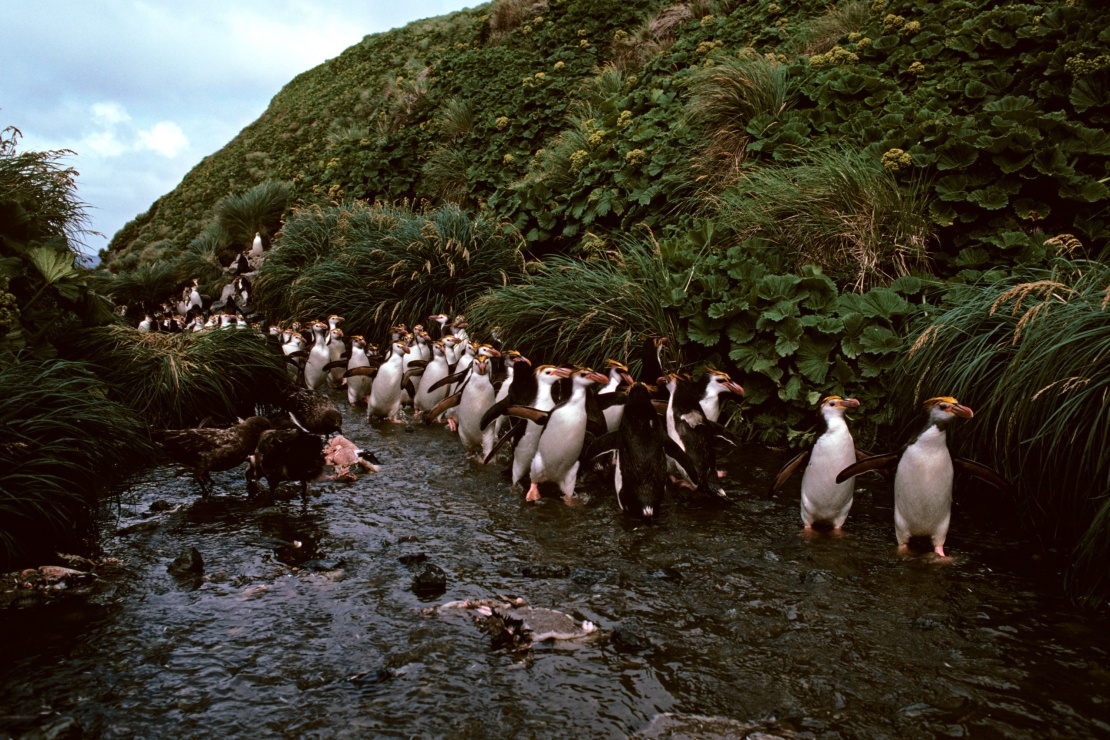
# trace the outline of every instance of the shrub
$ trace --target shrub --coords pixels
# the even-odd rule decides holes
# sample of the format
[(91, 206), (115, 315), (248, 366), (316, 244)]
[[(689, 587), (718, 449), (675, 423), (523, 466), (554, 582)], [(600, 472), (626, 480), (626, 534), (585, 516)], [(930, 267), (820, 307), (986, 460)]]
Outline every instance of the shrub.
[(264, 249), (269, 249), (271, 237), (280, 229), (282, 216), (291, 199), (292, 185), (286, 182), (264, 182), (242, 193), (228, 195), (217, 202), (213, 210), (214, 220), (229, 236), (233, 247), (231, 257), (239, 250), (249, 249), (256, 233), (261, 235)]
[(144, 425), (130, 408), (107, 399), (109, 389), (83, 363), (56, 361), (22, 362), (0, 367), (0, 570), (8, 570), (17, 563), (38, 564), (58, 549), (78, 546), (78, 540), (92, 533), (90, 513), (99, 496), (151, 452)]

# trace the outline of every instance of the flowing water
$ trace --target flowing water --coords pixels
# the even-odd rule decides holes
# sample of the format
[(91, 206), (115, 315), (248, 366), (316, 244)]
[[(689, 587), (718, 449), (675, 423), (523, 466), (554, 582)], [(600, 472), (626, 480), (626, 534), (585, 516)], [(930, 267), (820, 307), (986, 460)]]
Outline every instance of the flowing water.
[[(756, 725), (773, 734), (803, 737), (1092, 737), (1110, 734), (1110, 635), (1105, 618), (1076, 609), (1061, 598), (1060, 568), (1020, 543), (992, 510), (1006, 505), (990, 490), (958, 490), (947, 564), (896, 557), (889, 490), (883, 482), (862, 481), (845, 537), (800, 538), (796, 479), (771, 502), (762, 494), (787, 455), (752, 447), (732, 452), (725, 464), (731, 508), (669, 497), (659, 521), (651, 526), (626, 521), (600, 483), (588, 485), (589, 502), (569, 508), (556, 498), (529, 505), (511, 493), (497, 468), (470, 464), (453, 436), (439, 428), (372, 425), (346, 411), (345, 434), (378, 455), (383, 469), (351, 484), (313, 484), (316, 495), (303, 505), (296, 484), (287, 484), (275, 502), (246, 498), (241, 469), (218, 475), (215, 495), (202, 501), (190, 479), (165, 466), (134, 480), (105, 524), (107, 556), (93, 593), (0, 612), (0, 736), (67, 721), (90, 737), (506, 737), (741, 736)], [(600, 631), (581, 641), (536, 643), (529, 652), (495, 648), (466, 612), (423, 612), (448, 600), (513, 596), (596, 623)], [(411, 589), (421, 553), (448, 575), (446, 593), (421, 597)], [(175, 556), (192, 546), (205, 559), (204, 577), (178, 578), (166, 571)], [(152, 515), (155, 501), (178, 508)]]

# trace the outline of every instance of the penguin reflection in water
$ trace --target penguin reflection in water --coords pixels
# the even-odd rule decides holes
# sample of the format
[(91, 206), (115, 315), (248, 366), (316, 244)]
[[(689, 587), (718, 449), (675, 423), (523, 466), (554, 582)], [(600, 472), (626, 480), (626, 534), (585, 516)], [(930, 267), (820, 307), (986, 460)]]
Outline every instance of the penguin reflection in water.
[(839, 534), (853, 504), (854, 490), (854, 478), (837, 483), (837, 473), (868, 455), (857, 450), (845, 419), (846, 411), (860, 407), (859, 400), (830, 395), (819, 403), (819, 412), (825, 428), (817, 437), (813, 445), (788, 462), (775, 477), (769, 493), (770, 498), (798, 468), (805, 464), (801, 485), (801, 515), (807, 535), (816, 529), (830, 528), (834, 534)]
[(900, 553), (908, 555), (913, 540), (927, 540), (929, 547), (941, 558), (946, 559), (944, 545), (950, 521), (954, 472), (955, 467), (980, 478), (1003, 491), (1009, 491), (1009, 483), (993, 470), (979, 463), (961, 458), (953, 458), (947, 446), (947, 427), (957, 419), (973, 418), (972, 410), (950, 397), (937, 397), (925, 401), (926, 426), (901, 452), (875, 456), (848, 466), (836, 476), (837, 483), (841, 483), (860, 473), (875, 470), (895, 471), (895, 527)]

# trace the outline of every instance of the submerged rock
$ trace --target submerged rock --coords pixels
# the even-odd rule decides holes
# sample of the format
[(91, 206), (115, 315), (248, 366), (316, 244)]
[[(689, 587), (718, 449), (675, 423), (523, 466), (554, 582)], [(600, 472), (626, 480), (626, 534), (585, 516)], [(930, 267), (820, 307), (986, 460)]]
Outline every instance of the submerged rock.
[(570, 569), (566, 565), (551, 563), (534, 563), (524, 567), (522, 573), (524, 577), (531, 578), (567, 578), (570, 574)]
[(522, 598), (504, 602), (488, 599), (476, 599), (451, 602), (426, 610), (425, 613), (437, 613), (447, 610), (456, 609), (470, 612), (479, 628), (490, 634), (494, 648), (510, 647), (517, 651), (529, 648), (532, 643), (550, 640), (572, 640), (582, 638), (597, 632), (597, 626), (585, 619), (580, 624), (567, 614), (551, 609), (529, 606)]
[(610, 639), (612, 645), (618, 650), (624, 652), (636, 652), (652, 648), (653, 644), (645, 629), (641, 623), (633, 618), (624, 621), (613, 630)]
[(412, 585), (412, 590), (419, 595), (432, 595), (443, 593), (446, 589), (446, 573), (436, 565), (429, 563), (423, 569), (414, 579)]
[(168, 572), (176, 576), (201, 575), (204, 571), (204, 564), (202, 556), (196, 548), (190, 548), (181, 553), (167, 568)]

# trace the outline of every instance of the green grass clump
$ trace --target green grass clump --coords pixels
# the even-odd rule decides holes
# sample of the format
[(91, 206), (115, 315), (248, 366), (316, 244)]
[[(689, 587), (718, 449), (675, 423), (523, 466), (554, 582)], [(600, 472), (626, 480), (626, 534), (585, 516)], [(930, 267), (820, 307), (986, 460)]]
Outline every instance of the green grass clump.
[(205, 418), (228, 421), (253, 415), (255, 404), (273, 402), (277, 391), (287, 382), (284, 358), (275, 343), (265, 335), (247, 330), (229, 329), (172, 334), (139, 332), (127, 326), (116, 325), (89, 330), (73, 342), (72, 351), (90, 362), (109, 386), (109, 398), (125, 405), (143, 416), (153, 428), (181, 428), (193, 426)]
[(1104, 598), (1110, 583), (1110, 403), (1110, 264), (1058, 258), (1045, 268), (1023, 270), (1000, 282), (956, 288), (948, 298), (949, 310), (931, 316), (910, 352), (908, 389), (916, 400), (939, 395), (953, 395), (976, 410), (976, 419), (961, 436), (981, 460), (992, 460), (1017, 487), (1016, 507), (1047, 543), (1077, 544), (1075, 565), (1068, 577), (1073, 594)]
[(292, 184), (287, 182), (264, 182), (244, 192), (225, 196), (213, 206), (214, 221), (230, 236), (232, 257), (237, 250), (250, 249), (256, 232), (261, 235), (264, 248), (268, 248), (270, 240), (280, 227), (282, 216), (292, 197)]
[(451, 204), (420, 212), (406, 205), (369, 205), (358, 202), (340, 206), (313, 206), (294, 212), (255, 281), (254, 301), (273, 321), (311, 320), (337, 313), (345, 317), (348, 333), (361, 334), (373, 340), (382, 337), (396, 322), (421, 323), (429, 313), (454, 313), (491, 288), (507, 284), (523, 270), (519, 237), (504, 225)]
[(581, 261), (559, 256), (548, 258), (521, 282), (498, 288), (473, 302), (468, 309), (468, 317), (477, 327), (498, 327), (506, 346), (518, 349), (536, 363), (542, 362), (570, 362), (597, 367), (607, 358), (628, 362), (637, 360), (640, 344), (645, 336), (665, 336), (674, 341), (680, 336), (677, 311), (666, 307), (665, 297), (671, 294), (670, 276), (653, 240), (627, 238), (618, 251), (610, 252), (593, 261)]
[(786, 269), (797, 269), (806, 264), (817, 265), (838, 283), (863, 290), (927, 268), (934, 226), (928, 217), (928, 188), (920, 179), (903, 183), (882, 166), (880, 154), (873, 147), (857, 151), (826, 150), (812, 153), (804, 164), (792, 166), (763, 166), (750, 168), (741, 179), (721, 194), (718, 217), (744, 239), (755, 235), (769, 242), (778, 260), (785, 256)]
[(91, 532), (91, 512), (98, 497), (151, 452), (144, 423), (130, 408), (108, 399), (109, 388), (82, 362), (53, 361), (15, 363), (0, 368), (0, 571), (18, 564), (41, 564), (35, 560), (49, 556), (58, 548), (70, 548)]

